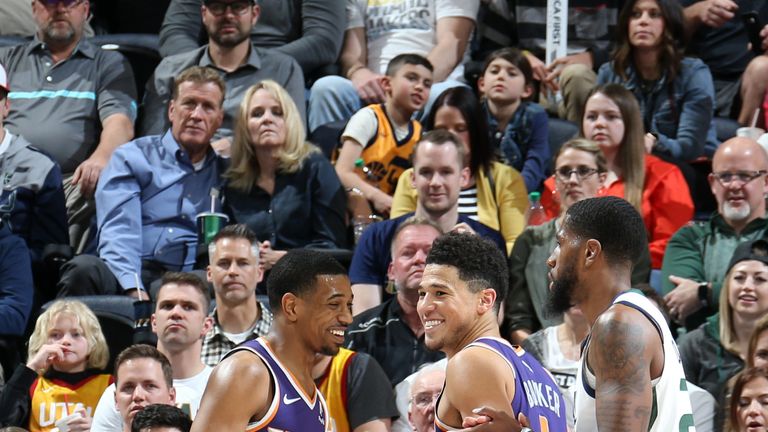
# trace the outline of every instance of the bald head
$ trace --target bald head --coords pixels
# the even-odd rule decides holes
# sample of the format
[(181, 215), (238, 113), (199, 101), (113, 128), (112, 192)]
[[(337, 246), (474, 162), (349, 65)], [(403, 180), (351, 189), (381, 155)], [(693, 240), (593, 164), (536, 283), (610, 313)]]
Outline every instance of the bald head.
[(768, 154), (755, 140), (744, 137), (736, 137), (722, 143), (714, 155), (712, 169), (709, 179), (711, 190), (717, 200), (719, 214), (738, 232), (754, 219), (765, 217), (765, 195), (768, 191), (768, 178), (765, 173), (768, 169)]
[(713, 172), (719, 172), (718, 165), (725, 159), (735, 156), (743, 156), (757, 161), (760, 169), (768, 170), (768, 153), (753, 139), (745, 137), (734, 137), (722, 143), (718, 148), (713, 157)]

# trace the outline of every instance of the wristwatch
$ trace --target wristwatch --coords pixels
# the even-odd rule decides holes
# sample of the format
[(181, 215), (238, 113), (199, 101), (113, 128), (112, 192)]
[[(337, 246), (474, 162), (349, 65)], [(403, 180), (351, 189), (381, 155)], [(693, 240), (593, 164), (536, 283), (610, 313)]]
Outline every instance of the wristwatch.
[(708, 298), (709, 282), (700, 282), (698, 285), (698, 298), (703, 306), (705, 307), (709, 306), (709, 302)]

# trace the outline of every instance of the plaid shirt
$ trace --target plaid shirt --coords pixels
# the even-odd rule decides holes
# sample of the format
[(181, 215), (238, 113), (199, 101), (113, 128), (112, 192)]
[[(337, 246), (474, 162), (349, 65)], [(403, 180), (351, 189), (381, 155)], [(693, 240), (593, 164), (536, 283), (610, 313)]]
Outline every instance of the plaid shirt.
[[(211, 315), (214, 320), (214, 326), (206, 335), (203, 342), (201, 357), (202, 362), (209, 366), (213, 367), (217, 365), (224, 356), (227, 353), (237, 345), (225, 336), (222, 329), (219, 324), (215, 308)], [(273, 315), (263, 303), (258, 302), (260, 313), (260, 317), (254, 326), (252, 332), (245, 340), (251, 340), (266, 335), (270, 328), (273, 320)]]

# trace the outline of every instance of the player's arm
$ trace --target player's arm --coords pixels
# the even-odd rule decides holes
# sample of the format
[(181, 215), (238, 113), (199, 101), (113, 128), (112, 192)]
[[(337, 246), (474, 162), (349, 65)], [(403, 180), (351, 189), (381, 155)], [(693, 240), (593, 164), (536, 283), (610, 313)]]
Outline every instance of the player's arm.
[(451, 413), (442, 420), (452, 426), (460, 427), (464, 418), (477, 415), (473, 410), (482, 407), (488, 407), (512, 417), (517, 416), (512, 410), (510, 402), (514, 396), (514, 375), (509, 367), (500, 357), (481, 347), (470, 347), (459, 352), (448, 362), (446, 373), (446, 381), (440, 405), (447, 402), (452, 409), (459, 412), (455, 415)]
[(273, 397), (274, 391), (269, 373), (263, 362), (251, 353), (239, 352), (226, 359), (215, 367), (209, 379), (191, 430), (193, 432), (205, 432), (215, 430), (238, 431), (244, 430), (252, 417), (260, 418), (265, 415)]
[(599, 318), (593, 329), (588, 355), (588, 364), (596, 377), (596, 414), (597, 424), (600, 431), (647, 431), (651, 415), (653, 402), (651, 379), (651, 368), (654, 357), (662, 356), (659, 365), (663, 365), (663, 354), (658, 332), (648, 320), (635, 310), (620, 305), (613, 307)]

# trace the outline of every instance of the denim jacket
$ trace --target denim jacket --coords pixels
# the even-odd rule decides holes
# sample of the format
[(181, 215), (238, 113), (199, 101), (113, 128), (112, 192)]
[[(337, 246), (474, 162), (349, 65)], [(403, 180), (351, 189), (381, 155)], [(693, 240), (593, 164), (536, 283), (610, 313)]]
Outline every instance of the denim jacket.
[(647, 94), (641, 89), (640, 80), (634, 67), (630, 66), (626, 71), (628, 78), (625, 82), (613, 69), (613, 62), (602, 65), (599, 71), (597, 80), (598, 84), (618, 83), (623, 85), (635, 95), (638, 101), (646, 132), (653, 132), (659, 137), (653, 153), (661, 153), (682, 161), (690, 161), (703, 155), (712, 156), (720, 143), (717, 139), (713, 116), (715, 102), (713, 81), (709, 69), (700, 59), (684, 58), (678, 76), (670, 86), (667, 82), (666, 75), (654, 83), (653, 87)]
[(519, 171), (523, 177), (528, 191), (538, 190), (545, 177), (545, 172), (549, 163), (550, 153), (548, 138), (548, 116), (542, 107), (536, 104), (524, 101), (519, 106), (503, 132), (498, 130), (498, 122), (484, 101), (482, 105), (489, 125), (489, 139), (501, 161)]

